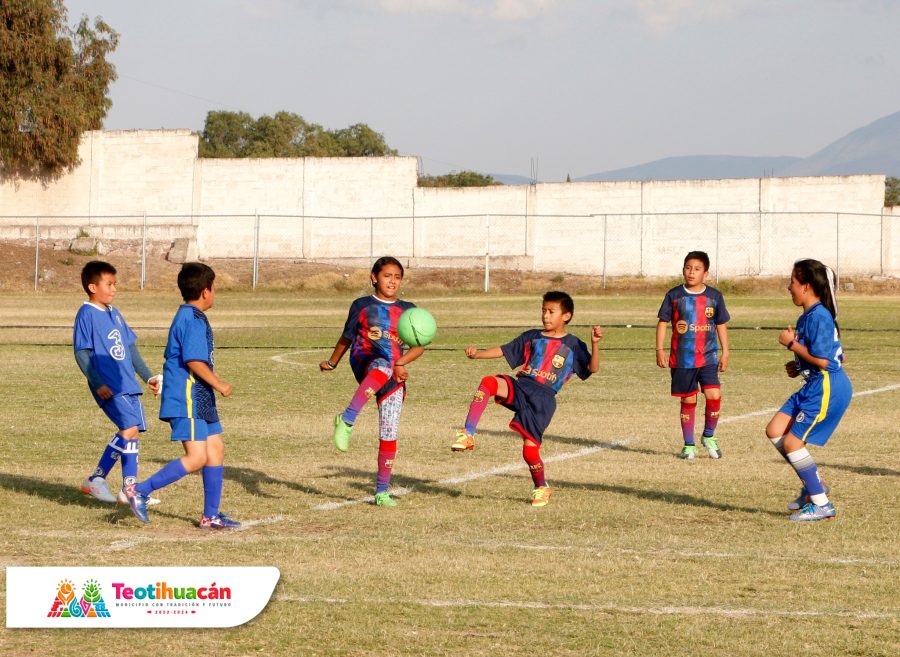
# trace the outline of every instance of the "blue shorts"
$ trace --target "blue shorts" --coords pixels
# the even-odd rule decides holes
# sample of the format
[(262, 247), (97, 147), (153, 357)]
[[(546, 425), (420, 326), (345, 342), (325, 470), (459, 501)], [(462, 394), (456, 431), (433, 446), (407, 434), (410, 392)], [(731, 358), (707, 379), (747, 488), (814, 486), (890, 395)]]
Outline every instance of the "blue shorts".
[(555, 393), (542, 391), (536, 392), (532, 391), (531, 387), (507, 375), (499, 374), (498, 377), (506, 381), (509, 390), (508, 395), (504, 398), (497, 396), (494, 401), (516, 413), (508, 426), (525, 438), (531, 439), (541, 445), (545, 430), (549, 425), (557, 407)]
[(713, 364), (698, 368), (671, 368), (671, 395), (678, 397), (688, 397), (697, 393), (698, 389), (719, 388), (720, 384), (718, 376), (718, 364)]
[(794, 419), (790, 429), (791, 434), (807, 443), (820, 446), (825, 445), (842, 418), (852, 399), (852, 384), (843, 369), (836, 372), (823, 372), (813, 380), (808, 382), (788, 399), (779, 411), (790, 416)]
[(171, 441), (206, 441), (208, 436), (222, 433), (223, 430), (220, 422), (209, 423), (201, 419), (180, 417), (176, 418), (165, 418), (171, 427)]
[(104, 401), (100, 407), (110, 420), (121, 430), (136, 426), (141, 433), (146, 431), (144, 412), (139, 395), (133, 394), (121, 394)]

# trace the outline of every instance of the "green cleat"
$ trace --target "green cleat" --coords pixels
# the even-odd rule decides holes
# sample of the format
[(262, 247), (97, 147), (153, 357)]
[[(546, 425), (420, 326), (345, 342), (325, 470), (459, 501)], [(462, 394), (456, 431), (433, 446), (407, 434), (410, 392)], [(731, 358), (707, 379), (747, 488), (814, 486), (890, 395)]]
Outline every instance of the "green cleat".
[(716, 440), (713, 436), (702, 436), (702, 443), (707, 450), (710, 457), (714, 459), (719, 459), (722, 455), (721, 449), (719, 447)]
[(685, 445), (678, 456), (679, 458), (687, 460), (695, 460), (697, 453), (697, 447), (694, 445)]
[(344, 422), (340, 413), (334, 417), (334, 426), (333, 441), (337, 449), (342, 452), (346, 452), (348, 449), (353, 427)]
[(391, 498), (389, 493), (385, 491), (385, 492), (376, 493), (374, 498), (375, 500), (375, 505), (389, 508), (393, 508), (397, 506), (397, 502), (392, 498)]

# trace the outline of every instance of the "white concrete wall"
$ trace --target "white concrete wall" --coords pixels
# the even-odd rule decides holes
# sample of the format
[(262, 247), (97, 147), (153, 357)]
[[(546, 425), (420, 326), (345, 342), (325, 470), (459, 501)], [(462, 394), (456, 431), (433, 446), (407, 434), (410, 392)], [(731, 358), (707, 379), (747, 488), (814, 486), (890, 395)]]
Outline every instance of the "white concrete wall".
[(86, 226), (91, 233), (108, 238), (133, 239), (142, 235), (145, 212), (150, 240), (196, 235), (200, 257), (251, 257), (258, 241), (259, 256), (326, 260), (365, 259), (388, 253), (425, 265), (455, 262), (470, 266), (486, 254), (528, 269), (609, 275), (675, 276), (686, 251), (702, 248), (710, 254), (716, 276), (783, 275), (786, 265), (801, 256), (816, 257), (839, 267), (842, 273), (900, 275), (900, 210), (883, 210), (884, 176), (852, 176), (729, 180), (562, 183), (453, 189), (416, 187), (416, 158), (197, 159), (197, 136), (186, 130), (87, 132), (80, 147), (82, 163), (70, 173), (49, 184), (0, 181), (0, 239), (33, 237), (35, 217), (40, 217), (42, 237), (62, 237)]

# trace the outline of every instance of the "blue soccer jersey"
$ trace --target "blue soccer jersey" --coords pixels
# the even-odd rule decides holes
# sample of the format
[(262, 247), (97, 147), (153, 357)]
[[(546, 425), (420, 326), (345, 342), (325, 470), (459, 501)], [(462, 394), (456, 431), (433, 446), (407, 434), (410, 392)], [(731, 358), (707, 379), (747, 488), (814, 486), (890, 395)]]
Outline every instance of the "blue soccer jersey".
[(512, 341), (501, 346), (503, 354), (511, 368), (523, 367), (516, 375), (518, 380), (536, 384), (540, 389), (556, 394), (574, 374), (583, 380), (589, 377), (591, 373), (588, 369), (590, 361), (590, 354), (585, 343), (573, 335), (567, 334), (561, 337), (547, 337), (538, 329), (532, 329), (523, 333)]
[(363, 367), (377, 359), (385, 359), (391, 366), (405, 351), (402, 341), (397, 330), (397, 325), (400, 317), (405, 310), (416, 306), (411, 302), (399, 300), (392, 302), (382, 301), (372, 294), (355, 300), (351, 305), (342, 335), (346, 339), (351, 341), (350, 362), (353, 368)]
[(201, 419), (209, 423), (219, 422), (213, 388), (201, 379), (195, 377), (186, 364), (191, 361), (203, 362), (214, 370), (214, 342), (212, 329), (205, 314), (193, 304), (182, 304), (176, 313), (171, 325), (165, 350), (164, 376), (159, 417), (164, 420), (178, 417)]
[[(798, 320), (795, 331), (796, 340), (808, 349), (811, 356), (828, 360), (827, 372), (835, 372), (842, 369), (843, 353), (834, 319), (829, 311), (820, 303), (816, 303), (802, 314)], [(815, 377), (821, 375), (821, 370), (796, 355), (795, 358), (801, 371), (806, 378)]]
[(669, 364), (670, 368), (700, 368), (718, 363), (718, 345), (716, 329), (718, 325), (724, 324), (730, 320), (723, 296), (718, 290), (707, 286), (700, 292), (694, 293), (687, 290), (683, 284), (668, 291), (658, 313), (658, 317), (661, 321), (673, 323)]
[[(121, 313), (112, 306), (102, 306), (86, 301), (76, 315), (73, 333), (73, 346), (75, 352), (86, 350), (91, 352), (90, 364), (115, 396), (123, 394), (142, 394), (142, 389), (136, 380), (136, 376), (131, 357), (131, 347), (137, 340), (135, 333), (130, 329)], [(92, 390), (95, 400), (102, 405), (103, 401), (97, 396), (96, 391)]]

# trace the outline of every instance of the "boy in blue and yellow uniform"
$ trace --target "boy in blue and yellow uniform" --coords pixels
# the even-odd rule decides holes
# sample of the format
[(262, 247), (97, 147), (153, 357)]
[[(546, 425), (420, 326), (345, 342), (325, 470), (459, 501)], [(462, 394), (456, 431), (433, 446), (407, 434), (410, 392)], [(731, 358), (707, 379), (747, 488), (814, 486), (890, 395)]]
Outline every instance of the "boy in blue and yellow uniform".
[(240, 524), (219, 511), (223, 485), (224, 442), (214, 393), (219, 392), (224, 398), (231, 394), (233, 386), (214, 372), (214, 344), (213, 333), (205, 312), (213, 306), (215, 298), (214, 271), (203, 263), (185, 263), (178, 276), (178, 286), (185, 303), (179, 307), (170, 327), (166, 348), (160, 417), (171, 425), (171, 440), (181, 442), (186, 456), (171, 461), (148, 479), (126, 489), (133, 513), (143, 522), (149, 522), (145, 501), (152, 491), (164, 487), (201, 468), (204, 488), (204, 508), (199, 525), (203, 529), (237, 528)]
[[(704, 284), (710, 265), (708, 255), (701, 251), (691, 251), (685, 257), (683, 269), (684, 284), (669, 290), (659, 310), (656, 337), (656, 361), (660, 368), (671, 367), (671, 395), (680, 398), (680, 419), (684, 445), (679, 457), (693, 461), (697, 452), (694, 434), (698, 386), (706, 398), (704, 428), (702, 442), (711, 457), (717, 459), (721, 457), (721, 450), (714, 435), (721, 407), (721, 391), (718, 372), (726, 372), (729, 359), (728, 337), (726, 324), (730, 319), (722, 294), (717, 290)], [(670, 353), (667, 360), (663, 344), (669, 322), (673, 327)], [(722, 346), (722, 356), (718, 356), (718, 341)]]
[[(117, 293), (117, 270), (109, 262), (91, 261), (84, 266), (81, 273), (82, 284), (89, 300), (82, 305), (75, 318), (73, 334), (73, 345), (76, 362), (86, 378), (95, 401), (117, 428), (117, 432), (108, 443), (94, 471), (81, 485), (81, 491), (104, 502), (115, 503), (118, 499), (110, 492), (106, 478), (117, 460), (121, 460), (123, 476), (123, 488), (137, 481), (139, 444), (139, 434), (146, 430), (143, 408), (140, 399), (142, 390), (136, 379), (136, 375), (145, 381), (154, 395), (159, 393), (161, 376), (153, 376), (137, 348), (137, 338), (119, 311), (111, 304)], [(127, 503), (126, 497), (120, 492), (119, 502)]]
[(451, 451), (462, 452), (475, 449), (474, 438), (479, 420), (491, 398), (515, 413), (509, 426), (520, 435), (523, 441), (523, 457), (529, 467), (534, 486), (531, 498), (531, 506), (540, 507), (548, 504), (552, 491), (546, 482), (540, 450), (544, 433), (556, 410), (556, 394), (574, 374), (583, 380), (599, 370), (599, 355), (598, 344), (602, 336), (601, 326), (593, 326), (591, 333), (592, 348), (589, 354), (584, 342), (565, 331), (574, 313), (574, 302), (566, 292), (552, 291), (543, 295), (542, 312), (543, 328), (526, 331), (511, 342), (491, 349), (479, 350), (472, 345), (464, 351), (469, 359), (505, 358), (511, 368), (522, 367), (514, 379), (507, 375), (486, 376), (481, 381), (470, 405), (463, 430), (457, 432), (456, 440), (451, 444)]

